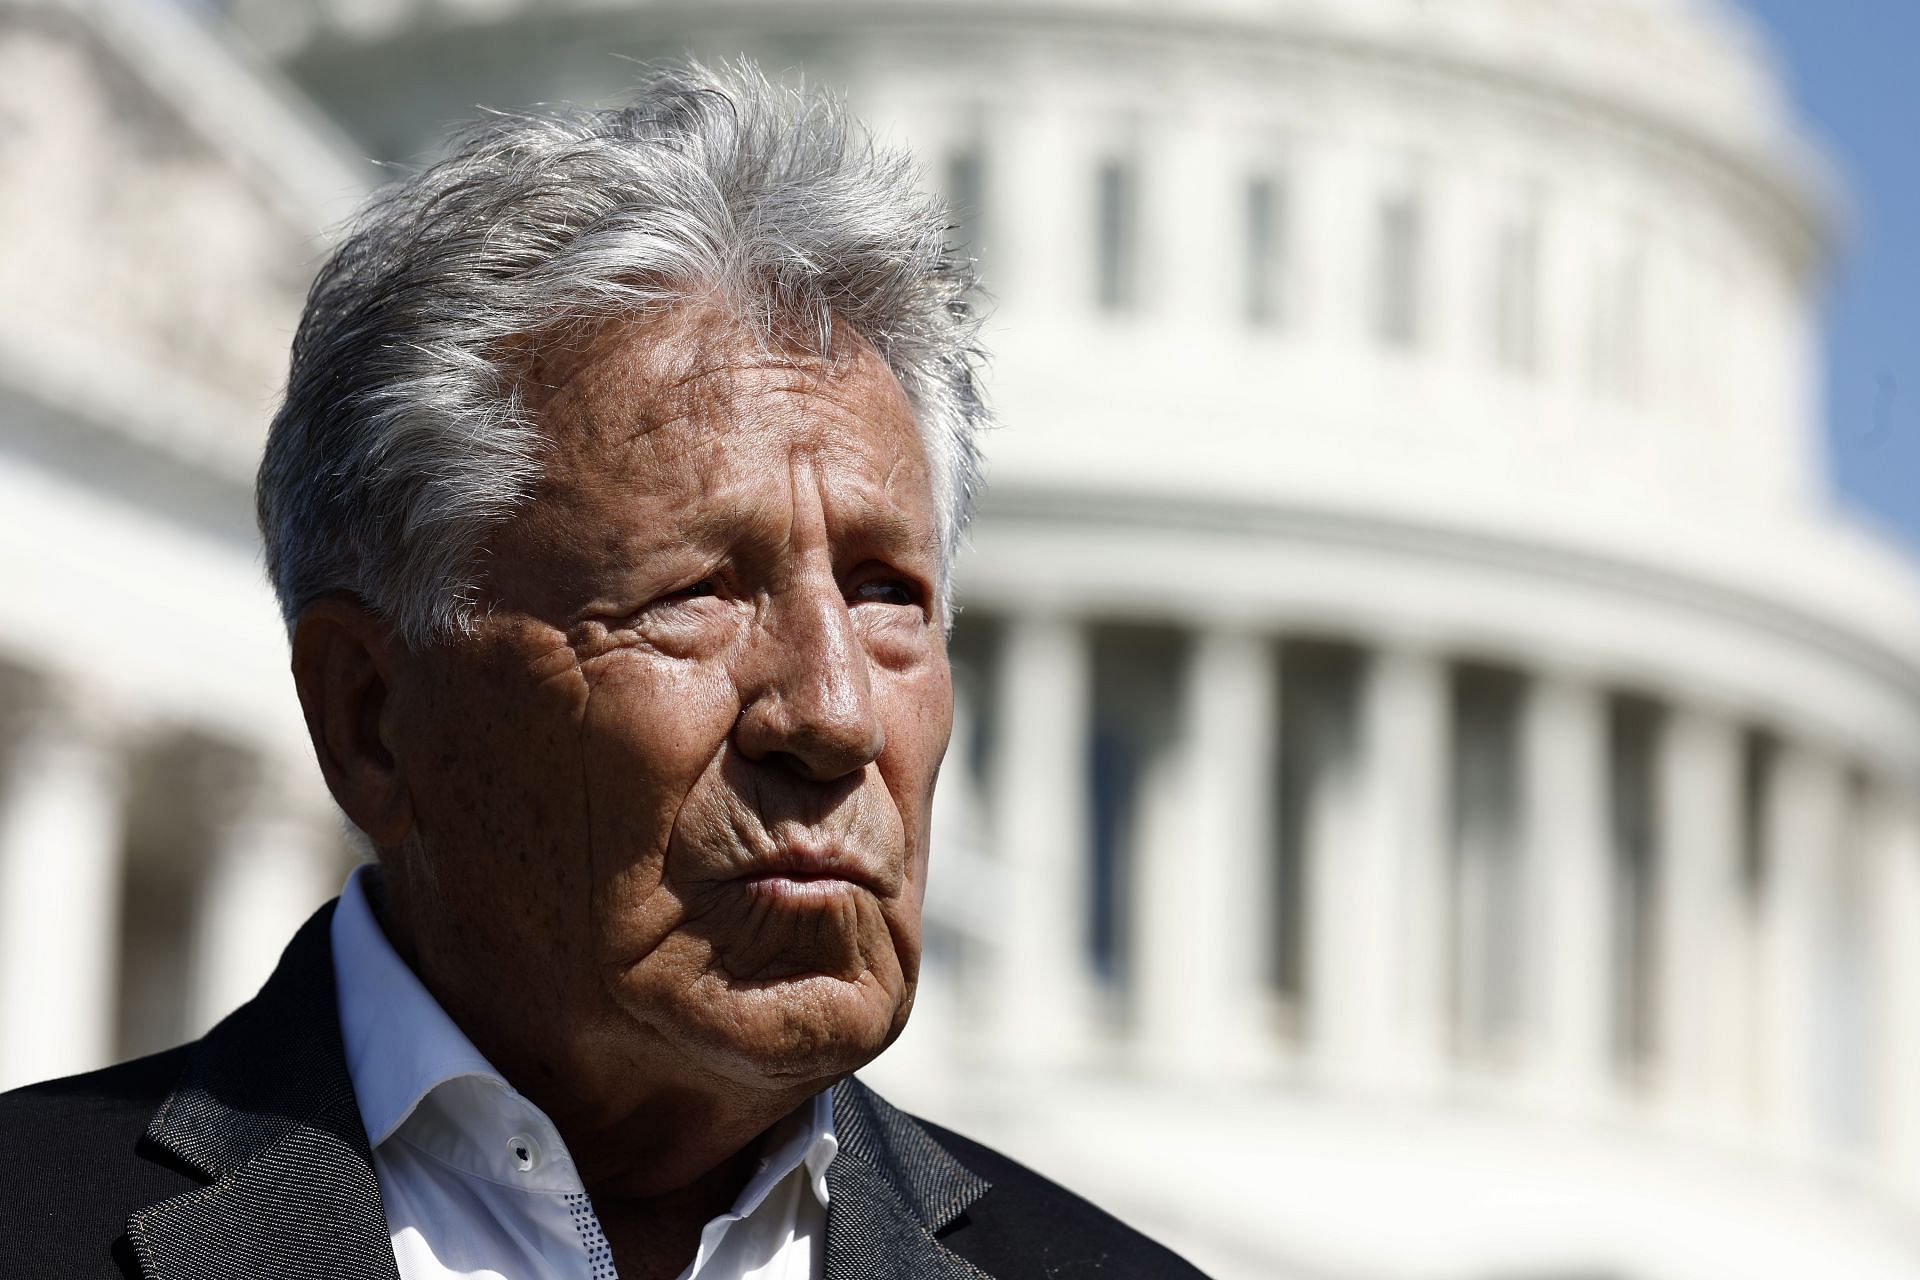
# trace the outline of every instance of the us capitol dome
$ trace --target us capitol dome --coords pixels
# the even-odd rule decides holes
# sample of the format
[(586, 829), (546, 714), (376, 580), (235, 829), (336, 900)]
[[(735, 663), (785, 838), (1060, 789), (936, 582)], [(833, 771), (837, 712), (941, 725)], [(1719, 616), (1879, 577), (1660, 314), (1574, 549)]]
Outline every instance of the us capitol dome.
[(0, 1072), (9, 1083), (195, 1033), (251, 989), (210, 977), (239, 955), (262, 977), (293, 920), (333, 891), (347, 855), (313, 781), (245, 516), (245, 481), (319, 236), (379, 174), (357, 158), (418, 159), (475, 104), (616, 100), (641, 58), (736, 55), (846, 91), (857, 113), (918, 152), (986, 281), (990, 395), (1005, 425), (987, 441), (990, 486), (958, 572), (956, 735), (940, 790), (924, 991), (910, 1032), (865, 1075), (901, 1104), (1002, 1146), (1159, 1236), (1221, 1279), (1756, 1280), (1920, 1275), (1920, 581), (1912, 561), (1838, 509), (1824, 465), (1818, 296), (1840, 200), (1750, 22), (1705, 0), (229, 0), (205, 21), (136, 0), (5, 0), (0, 35), (0, 107), (34, 110), (48, 148), (105, 156), (73, 192), (0, 192), (0, 229), (28, 225), (41, 250), (0, 249), (0, 274), (35, 291), (0, 305), (0, 502), (2, 554), (27, 568), (1, 597)]

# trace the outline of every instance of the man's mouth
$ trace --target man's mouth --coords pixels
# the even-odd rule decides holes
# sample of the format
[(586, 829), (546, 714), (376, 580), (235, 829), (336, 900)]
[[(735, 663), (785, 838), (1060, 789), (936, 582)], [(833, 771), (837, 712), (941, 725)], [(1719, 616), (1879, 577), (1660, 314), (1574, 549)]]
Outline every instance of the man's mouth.
[(798, 905), (822, 905), (845, 898), (862, 888), (855, 881), (833, 876), (799, 877), (779, 874), (744, 877), (741, 882), (750, 896), (763, 900)]
[(770, 900), (805, 904), (830, 902), (858, 890), (879, 893), (872, 879), (855, 859), (836, 849), (806, 850), (788, 848), (768, 857), (755, 859), (737, 878), (750, 894)]

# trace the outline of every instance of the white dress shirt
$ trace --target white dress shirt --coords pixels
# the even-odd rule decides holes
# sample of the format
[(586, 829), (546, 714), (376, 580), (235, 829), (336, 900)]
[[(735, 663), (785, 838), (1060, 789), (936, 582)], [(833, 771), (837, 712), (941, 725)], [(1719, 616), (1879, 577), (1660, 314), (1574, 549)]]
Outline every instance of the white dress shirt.
[[(338, 1009), (348, 1069), (372, 1149), (380, 1195), (401, 1280), (612, 1280), (616, 1273), (608, 1244), (573, 1161), (549, 1117), (510, 1086), (458, 1028), (390, 945), (370, 906), (364, 882), (376, 870), (361, 866), (348, 879), (330, 927)], [(820, 1280), (828, 1190), (824, 1175), (837, 1150), (829, 1089), (786, 1120), (767, 1138), (765, 1155), (731, 1210), (707, 1223), (682, 1280)]]

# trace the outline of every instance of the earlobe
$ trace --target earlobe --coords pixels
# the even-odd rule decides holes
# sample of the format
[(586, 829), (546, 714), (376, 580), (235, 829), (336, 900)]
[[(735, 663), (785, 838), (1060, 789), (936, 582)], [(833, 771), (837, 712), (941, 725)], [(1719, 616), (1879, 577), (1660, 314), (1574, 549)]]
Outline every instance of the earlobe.
[(322, 774), (338, 805), (379, 849), (398, 846), (412, 825), (411, 801), (398, 757), (383, 731), (396, 668), (397, 648), (388, 627), (365, 607), (347, 598), (329, 597), (313, 602), (301, 613), (293, 632), (291, 668), (309, 733)]

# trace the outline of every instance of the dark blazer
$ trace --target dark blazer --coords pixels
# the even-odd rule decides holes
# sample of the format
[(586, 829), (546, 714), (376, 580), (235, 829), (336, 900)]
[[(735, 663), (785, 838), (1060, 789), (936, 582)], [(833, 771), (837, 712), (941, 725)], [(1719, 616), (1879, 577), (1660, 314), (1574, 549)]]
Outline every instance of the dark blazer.
[[(0, 1276), (70, 1280), (145, 1276), (153, 1280), (290, 1277), (336, 1280), (397, 1280), (372, 1160), (345, 1063), (336, 1013), (330, 947), (331, 904), (300, 929), (262, 992), (194, 1044), (121, 1065), (0, 1095)], [(831, 1166), (824, 1280), (1202, 1279), (1194, 1268), (1085, 1201), (985, 1147), (913, 1119), (851, 1079), (834, 1090), (840, 1153)]]

